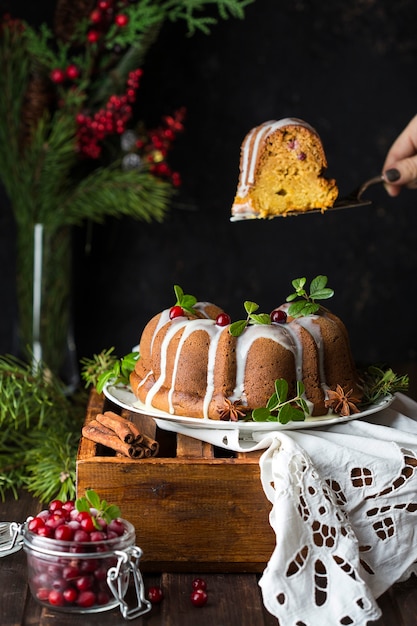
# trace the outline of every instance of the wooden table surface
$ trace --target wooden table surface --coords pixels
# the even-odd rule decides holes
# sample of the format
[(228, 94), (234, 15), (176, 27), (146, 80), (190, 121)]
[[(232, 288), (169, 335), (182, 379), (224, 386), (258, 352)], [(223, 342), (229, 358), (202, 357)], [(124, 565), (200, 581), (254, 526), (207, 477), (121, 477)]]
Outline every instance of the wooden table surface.
[[(164, 599), (160, 605), (153, 606), (150, 613), (131, 622), (140, 626), (219, 626), (277, 626), (279, 622), (264, 609), (258, 583), (259, 576), (255, 574), (202, 574), (208, 585), (209, 601), (204, 607), (196, 608), (189, 601), (192, 579), (200, 573), (166, 573), (144, 574), (145, 587), (160, 585), (164, 592)], [(0, 559), (0, 626), (119, 626), (128, 622), (123, 619), (118, 608), (102, 613), (87, 615), (72, 615), (43, 608), (33, 600), (27, 585), (26, 555), (22, 550)], [(413, 577), (408, 581), (396, 585), (378, 600), (384, 615), (371, 626), (417, 626), (417, 580)], [(0, 504), (0, 521), (13, 521), (22, 522), (30, 515), (36, 514), (40, 507), (28, 494), (22, 493), (18, 500), (11, 498)]]

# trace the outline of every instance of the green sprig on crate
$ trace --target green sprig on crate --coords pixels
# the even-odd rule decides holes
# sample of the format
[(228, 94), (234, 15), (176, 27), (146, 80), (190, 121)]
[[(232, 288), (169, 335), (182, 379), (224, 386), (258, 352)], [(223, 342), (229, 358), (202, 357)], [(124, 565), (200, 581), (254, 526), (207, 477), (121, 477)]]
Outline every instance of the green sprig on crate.
[(129, 385), (129, 378), (140, 355), (138, 351), (134, 351), (120, 358), (113, 354), (114, 347), (95, 355), (90, 359), (86, 358), (81, 360), (82, 369), (81, 374), (87, 386), (94, 386), (99, 394), (101, 393), (106, 385), (110, 382), (116, 385), (118, 384)]

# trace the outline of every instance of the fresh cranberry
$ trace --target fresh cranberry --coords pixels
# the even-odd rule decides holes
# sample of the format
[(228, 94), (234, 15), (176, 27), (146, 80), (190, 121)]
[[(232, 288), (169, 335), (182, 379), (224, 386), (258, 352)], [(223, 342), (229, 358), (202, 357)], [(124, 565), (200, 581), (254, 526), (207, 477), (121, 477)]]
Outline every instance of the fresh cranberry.
[(205, 580), (201, 578), (195, 578), (192, 582), (192, 586), (193, 590), (201, 589), (205, 591), (207, 588), (207, 584)]
[(287, 317), (287, 316), (286, 312), (280, 309), (276, 309), (271, 313), (270, 317), (272, 322), (277, 323), (283, 324), (286, 323)]
[(70, 512), (74, 510), (75, 506), (75, 504), (72, 500), (68, 500), (62, 504), (62, 509), (70, 513)]
[(119, 536), (123, 535), (125, 530), (123, 523), (118, 519), (112, 519), (108, 525), (108, 530), (114, 532)]
[(48, 527), (55, 530), (59, 526), (63, 524), (65, 524), (65, 517), (62, 511), (61, 510), (57, 510), (57, 511), (50, 515), (50, 517), (46, 519), (45, 524)]
[(78, 593), (77, 592), (73, 587), (69, 587), (63, 591), (63, 595), (64, 599), (67, 603), (71, 604), (75, 603), (78, 597)]
[(73, 539), (76, 542), (89, 542), (90, 540), (90, 534), (84, 530), (80, 529), (75, 531)]
[(48, 601), (48, 599), (50, 591), (49, 589), (45, 587), (40, 587), (36, 592), (36, 596), (39, 600), (44, 602)]
[(72, 541), (74, 535), (74, 531), (70, 526), (66, 525), (60, 525), (55, 529), (54, 536), (55, 539), (63, 541)]
[(201, 607), (205, 605), (207, 603), (208, 597), (207, 592), (203, 589), (195, 589), (191, 594), (190, 599), (192, 604), (197, 607)]
[(58, 590), (53, 589), (49, 592), (48, 599), (49, 603), (55, 606), (63, 606), (65, 603), (64, 597), (62, 593)]
[(104, 591), (98, 591), (96, 599), (96, 603), (99, 605), (104, 605), (110, 602), (110, 598), (109, 594)]
[(174, 305), (170, 310), (169, 317), (171, 320), (176, 318), (179, 317), (183, 317), (184, 315), (184, 309), (181, 307), (177, 305)]
[(63, 502), (60, 500), (56, 499), (56, 500), (51, 501), (48, 507), (50, 512), (53, 512), (58, 510), (62, 510), (63, 506)]
[(149, 601), (153, 604), (159, 604), (163, 599), (163, 592), (161, 588), (157, 586), (153, 586), (148, 589), (147, 596)]
[(28, 530), (32, 531), (30, 532), (38, 533), (39, 529), (45, 527), (45, 523), (43, 519), (39, 517), (34, 517), (33, 519), (29, 521), (28, 526)]
[(105, 540), (107, 537), (106, 533), (102, 531), (95, 530), (91, 532), (90, 536), (90, 540), (93, 542), (97, 542)]
[(215, 322), (216, 320), (216, 325), (221, 326), (221, 327), (229, 325), (231, 322), (231, 318), (228, 314), (223, 312), (218, 315), (217, 316)]
[(93, 587), (94, 581), (94, 580), (93, 576), (87, 575), (83, 575), (85, 576), (81, 576), (75, 580), (75, 584), (78, 590), (81, 591), (85, 591), (89, 590)]
[(87, 591), (82, 591), (79, 595), (77, 601), (77, 605), (83, 608), (88, 608), (94, 605), (96, 601), (96, 597), (94, 592), (89, 590)]
[(51, 527), (44, 525), (46, 526), (41, 527), (37, 530), (37, 534), (42, 537), (47, 538), (52, 538), (54, 533), (53, 529)]
[(80, 521), (80, 525), (82, 529), (88, 533), (91, 533), (96, 530), (96, 528), (93, 520), (91, 516), (87, 516), (89, 517), (83, 517)]
[(90, 559), (90, 558), (82, 561), (80, 567), (82, 573), (84, 574), (88, 573), (92, 573), (95, 571), (99, 564), (97, 559)]
[(68, 565), (63, 568), (62, 575), (65, 580), (72, 580), (76, 578), (80, 575), (80, 572), (78, 568), (74, 565)]
[(105, 581), (107, 578), (107, 569), (104, 567), (98, 567), (98, 568), (94, 570), (94, 576), (97, 581)]
[(111, 8), (112, 3), (111, 0), (99, 0), (98, 5), (97, 5), (100, 10), (105, 11)]

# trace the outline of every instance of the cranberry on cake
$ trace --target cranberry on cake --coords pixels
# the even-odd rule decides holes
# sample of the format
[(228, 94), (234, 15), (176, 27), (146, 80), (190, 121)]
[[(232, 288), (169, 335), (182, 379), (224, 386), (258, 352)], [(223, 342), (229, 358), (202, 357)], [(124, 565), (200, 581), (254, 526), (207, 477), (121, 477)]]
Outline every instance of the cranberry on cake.
[[(153, 407), (174, 415), (196, 418), (233, 421), (250, 417), (253, 410), (267, 405), (269, 399), (274, 393), (276, 380), (283, 380), (287, 382), (289, 397), (296, 396), (299, 382), (303, 384), (303, 398), (312, 416), (322, 416), (329, 412), (329, 390), (343, 389), (354, 398), (360, 398), (358, 379), (350, 348), (348, 333), (342, 321), (325, 308), (318, 305), (314, 300), (330, 297), (334, 292), (326, 287), (327, 278), (319, 275), (311, 284), (314, 288), (309, 290), (313, 297), (292, 303), (286, 302), (269, 314), (256, 314), (257, 304), (246, 302), (247, 319), (232, 323), (228, 314), (214, 304), (203, 302), (197, 303), (194, 297), (184, 295), (181, 289), (176, 285), (177, 302), (174, 306), (159, 313), (148, 322), (140, 339), (139, 350), (140, 356), (130, 377), (132, 391), (145, 406)], [(292, 282), (302, 293), (305, 279), (298, 279)]]
[(323, 212), (333, 206), (338, 194), (336, 180), (324, 178), (323, 173), (327, 166), (327, 161), (320, 136), (316, 130), (306, 122), (297, 118), (285, 118), (278, 121), (268, 121), (252, 129), (245, 137), (241, 147), (240, 170), (237, 192), (232, 208), (232, 221), (255, 218), (271, 218), (278, 215), (319, 209)]

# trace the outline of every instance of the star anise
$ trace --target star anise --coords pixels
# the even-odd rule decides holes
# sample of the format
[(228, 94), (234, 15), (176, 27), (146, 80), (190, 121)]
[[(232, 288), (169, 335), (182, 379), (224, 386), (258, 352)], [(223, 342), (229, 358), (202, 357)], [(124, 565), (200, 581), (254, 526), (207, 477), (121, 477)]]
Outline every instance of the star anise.
[(219, 415), (219, 419), (223, 421), (231, 421), (235, 422), (239, 420), (240, 417), (244, 417), (246, 414), (245, 407), (237, 400), (233, 402), (226, 397), (224, 400), (225, 405), (223, 409), (218, 408)]
[(355, 405), (359, 404), (360, 400), (352, 395), (353, 393), (353, 388), (346, 392), (338, 383), (336, 386), (336, 390), (327, 390), (328, 398), (325, 402), (326, 408), (330, 408), (337, 414), (341, 416), (348, 416), (355, 413), (359, 413), (359, 408)]

